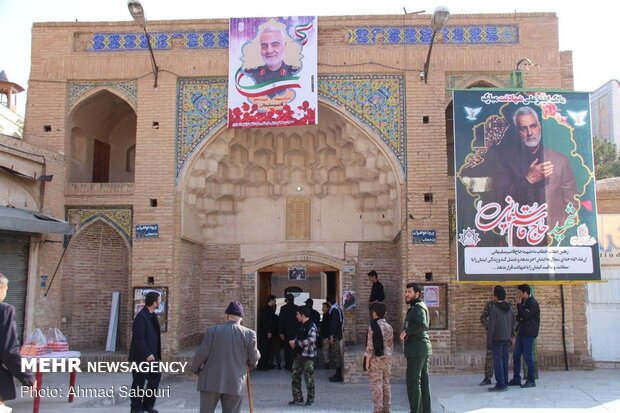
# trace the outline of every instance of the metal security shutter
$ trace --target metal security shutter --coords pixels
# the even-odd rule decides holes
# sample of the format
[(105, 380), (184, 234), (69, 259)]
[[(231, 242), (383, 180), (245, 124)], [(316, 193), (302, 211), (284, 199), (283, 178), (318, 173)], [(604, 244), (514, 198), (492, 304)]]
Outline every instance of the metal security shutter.
[(9, 280), (9, 288), (5, 302), (15, 307), (17, 328), (21, 343), (23, 341), (23, 335), (25, 312), (28, 267), (29, 247), (29, 236), (16, 233), (4, 232), (0, 232), (0, 272), (4, 274)]
[(620, 318), (620, 266), (611, 266), (601, 265), (602, 279), (608, 281), (605, 283), (590, 283), (587, 285), (588, 297), (587, 305), (588, 323), (592, 356), (595, 361), (606, 362), (620, 362), (620, 346), (612, 344), (620, 342), (620, 331), (618, 328), (618, 321)]

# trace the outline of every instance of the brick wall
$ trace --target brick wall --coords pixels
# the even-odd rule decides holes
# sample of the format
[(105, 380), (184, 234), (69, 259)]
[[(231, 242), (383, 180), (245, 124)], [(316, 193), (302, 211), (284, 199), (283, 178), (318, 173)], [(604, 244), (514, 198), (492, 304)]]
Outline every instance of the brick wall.
[(486, 332), (480, 322), (480, 315), (486, 302), (492, 299), (493, 286), (487, 286), (457, 285), (454, 284), (449, 287), (449, 297), (450, 327), (453, 332), (452, 339), (452, 349), (457, 352), (466, 351), (479, 350), (483, 351), (486, 347)]
[[(450, 309), (452, 321), (456, 326), (453, 330), (453, 350), (457, 352), (484, 351), (486, 344), (486, 332), (480, 324), (480, 314), (485, 303), (492, 298), (492, 286), (453, 285), (450, 289)], [(544, 355), (563, 354), (561, 302), (560, 295), (560, 286), (534, 286), (534, 295), (539, 303), (541, 311), (541, 324), (537, 346), (539, 354)], [(565, 285), (564, 292), (567, 352), (571, 354), (587, 355), (587, 321), (585, 311), (585, 292), (583, 286), (577, 286)], [(517, 289), (515, 285), (503, 285), (507, 292), (507, 300), (515, 306), (517, 302)]]
[(176, 276), (179, 281), (178, 293), (172, 298), (180, 302), (179, 310), (178, 326), (179, 348), (183, 348), (189, 346), (199, 343), (206, 328), (201, 311), (201, 288), (200, 288), (203, 270), (203, 247), (182, 239), (179, 243)]
[(129, 286), (129, 251), (126, 244), (118, 233), (109, 225), (98, 220), (82, 230), (70, 244), (66, 256), (61, 286), (62, 290), (62, 304), (61, 315), (66, 318), (67, 322), (58, 326), (67, 337), (71, 348), (104, 350), (108, 331), (108, 322), (113, 291), (121, 291), (117, 348), (124, 350), (128, 348), (133, 311)]
[[(213, 245), (206, 245), (204, 251), (203, 273), (200, 279), (200, 326), (205, 327), (224, 321), (224, 312), (229, 302), (233, 300), (240, 301), (244, 307), (245, 316), (243, 324), (253, 329), (255, 317), (254, 300), (254, 282), (241, 273), (240, 249), (238, 245), (219, 246)], [(248, 294), (251, 288), (252, 294)]]
[(568, 90), (574, 90), (574, 85), (573, 64), (572, 51), (561, 51), (560, 54), (561, 69), (562, 79), (562, 83), (561, 88)]
[(371, 287), (367, 273), (372, 270), (377, 271), (379, 279), (383, 285), (386, 297), (385, 302), (388, 309), (386, 319), (394, 328), (396, 332), (402, 324), (402, 316), (399, 310), (403, 294), (400, 285), (402, 271), (401, 266), (400, 242), (373, 242), (371, 243), (359, 243), (359, 251), (357, 269), (354, 282), (358, 305), (355, 310), (355, 321), (358, 327), (356, 333), (356, 342), (365, 343), (369, 320), (368, 303)]

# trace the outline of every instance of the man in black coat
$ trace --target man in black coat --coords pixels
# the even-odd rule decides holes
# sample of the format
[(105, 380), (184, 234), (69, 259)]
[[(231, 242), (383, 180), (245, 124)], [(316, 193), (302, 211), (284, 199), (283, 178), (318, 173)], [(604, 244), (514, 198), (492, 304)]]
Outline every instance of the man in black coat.
[(258, 349), (261, 355), (258, 365), (259, 370), (266, 370), (272, 368), (271, 360), (269, 356), (271, 352), (272, 333), (274, 329), (275, 315), (274, 306), (277, 298), (273, 295), (269, 295), (267, 298), (267, 303), (261, 312), (259, 320), (257, 339), (258, 341)]
[(341, 342), (343, 338), (343, 334), (344, 316), (341, 309), (336, 302), (335, 297), (327, 295), (326, 300), (331, 306), (329, 312), (329, 325), (328, 329), (330, 350), (330, 358), (333, 360), (336, 370), (335, 374), (329, 378), (329, 382), (342, 382), (343, 380), (342, 372), (343, 364), (341, 346)]
[[(299, 326), (296, 316), (297, 311), (297, 307), (294, 303), (294, 296), (290, 293), (286, 295), (285, 300), (286, 304), (281, 308), (279, 318), (279, 330), (281, 339), (287, 343), (296, 337)], [(293, 350), (287, 345), (284, 346), (285, 365), (286, 369), (291, 370), (293, 361)]]
[[(373, 271), (368, 272), (369, 281), (371, 284), (371, 292), (369, 298), (369, 304), (368, 306), (370, 310), (375, 302), (384, 302), (385, 298), (384, 288), (382, 284), (378, 279), (378, 275), (376, 271), (372, 270)], [(372, 312), (372, 310), (369, 311)]]
[[(519, 386), (526, 388), (536, 387), (535, 380), (535, 365), (533, 351), (534, 341), (539, 333), (540, 319), (540, 308), (538, 302), (531, 294), (531, 288), (526, 284), (518, 285), (518, 296), (520, 301), (517, 305), (517, 316), (516, 318), (518, 325), (517, 335), (513, 352), (513, 361), (514, 373), (513, 378), (508, 384), (512, 386)], [(521, 355), (523, 355), (528, 368), (526, 381), (522, 384), (520, 372), (521, 364)]]
[[(160, 304), (160, 295), (156, 292), (152, 291), (146, 294), (145, 301), (145, 305), (136, 316), (133, 323), (132, 338), (129, 355), (129, 361), (137, 363), (152, 362), (156, 362), (161, 360), (161, 341), (160, 324), (154, 311)], [(149, 373), (137, 372), (132, 372), (133, 379), (131, 388), (134, 394), (139, 389), (143, 389), (146, 381), (147, 387), (144, 397), (131, 397), (131, 413), (159, 413), (154, 407), (156, 400), (156, 395), (161, 377), (161, 373), (148, 372)]]
[(323, 314), (320, 326), (319, 333), (321, 344), (320, 346), (322, 350), (324, 365), (326, 369), (330, 368), (330, 353), (329, 334), (329, 312), (331, 305), (326, 300), (322, 305), (322, 310)]
[(17, 331), (15, 317), (15, 309), (10, 305), (3, 302), (6, 297), (9, 282), (7, 277), (0, 273), (0, 406), (4, 406), (4, 401), (12, 400), (16, 398), (15, 387), (13, 377), (17, 378), (24, 386), (35, 386), (35, 378), (31, 373), (21, 372), (21, 357), (19, 353), (20, 345), (17, 335)]

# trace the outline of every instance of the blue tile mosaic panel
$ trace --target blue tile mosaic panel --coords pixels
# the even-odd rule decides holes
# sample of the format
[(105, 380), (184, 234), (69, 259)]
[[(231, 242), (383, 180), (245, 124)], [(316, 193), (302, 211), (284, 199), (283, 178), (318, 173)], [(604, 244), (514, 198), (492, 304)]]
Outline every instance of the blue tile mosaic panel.
[[(79, 234), (80, 229), (89, 223), (94, 221), (100, 219), (108, 223), (119, 232), (120, 235), (127, 240), (130, 245), (132, 244), (133, 213), (131, 207), (103, 207), (96, 206), (92, 207), (66, 207), (65, 216), (65, 221), (73, 223), (78, 223), (78, 232), (75, 236)], [(68, 237), (65, 237), (65, 247), (68, 241)]]
[[(417, 45), (429, 45), (432, 37), (432, 28), (428, 26), (408, 26), (404, 27), (392, 26), (364, 26), (349, 29), (347, 35), (348, 45), (373, 45), (377, 44), (392, 45), (401, 45), (406, 44)], [(479, 44), (483, 45), (494, 44), (519, 44), (519, 27), (515, 25), (470, 25), (468, 26), (447, 26), (439, 31), (445, 44), (461, 44), (474, 45)]]
[(136, 81), (130, 81), (70, 81), (67, 85), (67, 112), (71, 111), (76, 103), (83, 96), (92, 90), (103, 87), (115, 90), (122, 96), (125, 97), (128, 102), (135, 110), (137, 102), (137, 90)]
[[(149, 33), (151, 47), (155, 50), (171, 50), (174, 42), (186, 49), (226, 49), (229, 45), (229, 36), (228, 31), (218, 31), (214, 32), (204, 31), (197, 31), (195, 32), (155, 32)], [(141, 32), (125, 33), (101, 33), (93, 33), (92, 38), (87, 47), (87, 52), (107, 52), (130, 51), (147, 51), (148, 49), (146, 34)]]
[(177, 159), (176, 168), (177, 177), (187, 158), (202, 141), (226, 124), (227, 118), (227, 78), (210, 78), (208, 79), (179, 79), (177, 85), (177, 114), (176, 137), (176, 155)]
[[(318, 84), (319, 97), (349, 114), (383, 140), (399, 161), (403, 171), (405, 171), (406, 159), (405, 89), (403, 75), (376, 75), (319, 75)], [(208, 79), (179, 79), (177, 88), (176, 167), (177, 179), (187, 159), (198, 146), (226, 124), (227, 116), (227, 78), (210, 78)]]
[[(429, 45), (432, 35), (432, 28), (428, 26), (362, 26), (348, 29), (347, 42), (351, 45), (374, 45), (380, 43), (387, 45), (417, 44)], [(468, 26), (448, 26), (440, 30), (444, 44), (466, 44), (470, 45), (481, 44), (519, 44), (519, 25), (470, 25)], [(186, 49), (226, 49), (229, 45), (229, 31), (195, 31), (191, 32), (149, 32), (151, 45), (154, 50), (171, 50), (174, 42)], [(86, 51), (93, 52), (144, 51), (148, 50), (146, 34), (141, 32), (120, 33), (114, 32), (99, 32), (93, 34)]]
[(362, 123), (383, 140), (399, 161), (404, 172), (406, 163), (406, 149), (405, 92), (404, 79), (402, 75), (373, 74), (375, 75), (329, 75), (319, 76), (318, 89), (319, 96), (345, 111)]

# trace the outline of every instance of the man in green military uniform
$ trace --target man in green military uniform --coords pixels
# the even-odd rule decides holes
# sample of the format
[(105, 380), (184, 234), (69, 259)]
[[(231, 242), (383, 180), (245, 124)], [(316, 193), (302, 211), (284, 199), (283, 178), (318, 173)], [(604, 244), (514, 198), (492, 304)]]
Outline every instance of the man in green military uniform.
[[(484, 378), (479, 384), (480, 386), (491, 385), (492, 381), (491, 380), (493, 376), (493, 360), (492, 349), (487, 348), (485, 358), (485, 371)], [(487, 329), (488, 321), (490, 313), (492, 307), (494, 302), (493, 300), (489, 300), (485, 305), (482, 312), (480, 316), (480, 321), (486, 332)]]
[(407, 390), (411, 413), (431, 413), (431, 397), (428, 373), (428, 360), (432, 352), (432, 348), (428, 332), (430, 325), (428, 309), (421, 298), (421, 286), (416, 283), (407, 283), (405, 293), (405, 302), (410, 305), (405, 320), (403, 330), (399, 336), (404, 345), (404, 352), (407, 359), (407, 370), (406, 374)]

